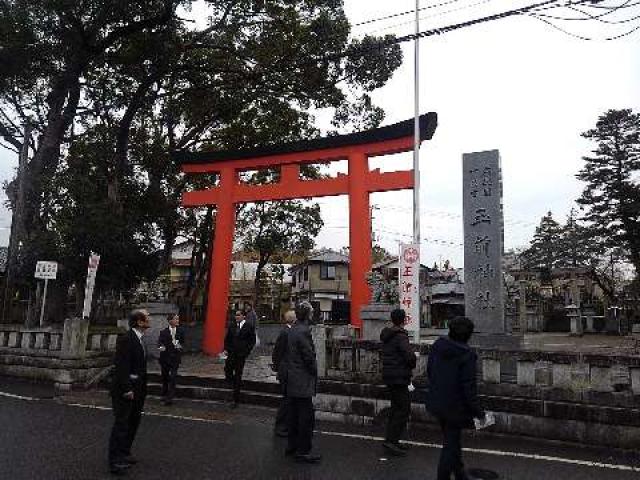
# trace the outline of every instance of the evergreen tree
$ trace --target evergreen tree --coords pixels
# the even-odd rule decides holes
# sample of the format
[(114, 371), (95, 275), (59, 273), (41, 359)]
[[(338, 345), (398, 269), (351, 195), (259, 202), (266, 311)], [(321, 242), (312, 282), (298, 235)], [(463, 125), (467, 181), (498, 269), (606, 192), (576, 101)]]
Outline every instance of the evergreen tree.
[(595, 234), (591, 228), (579, 221), (575, 209), (572, 208), (567, 218), (566, 222), (561, 228), (561, 235), (558, 256), (557, 266), (574, 268), (579, 267), (593, 267), (599, 263), (604, 252), (601, 242), (596, 241)]
[(629, 109), (622, 110), (609, 110), (599, 117), (595, 128), (583, 133), (583, 137), (596, 143), (596, 147), (592, 152), (593, 156), (584, 156), (585, 165), (576, 177), (586, 183), (584, 190), (578, 201), (584, 211), (583, 219), (588, 222), (594, 234), (594, 239), (602, 242), (604, 246), (610, 249), (622, 248), (626, 256), (635, 268), (636, 278), (640, 272), (640, 188), (637, 175), (640, 171), (640, 116)]
[(525, 268), (530, 269), (537, 269), (549, 271), (556, 266), (561, 254), (561, 227), (559, 223), (553, 219), (552, 211), (548, 211), (547, 215), (543, 216), (538, 227), (536, 227), (535, 233), (530, 245), (522, 254), (523, 263)]

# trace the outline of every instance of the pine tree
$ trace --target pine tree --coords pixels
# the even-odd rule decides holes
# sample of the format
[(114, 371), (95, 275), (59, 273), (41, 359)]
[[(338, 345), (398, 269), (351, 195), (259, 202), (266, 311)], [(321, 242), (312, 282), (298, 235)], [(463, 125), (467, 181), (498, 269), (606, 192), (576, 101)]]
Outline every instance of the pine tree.
[(631, 109), (609, 110), (599, 117), (595, 128), (583, 133), (583, 137), (596, 142), (596, 148), (592, 151), (593, 156), (584, 156), (585, 166), (575, 177), (587, 183), (581, 196), (578, 200), (584, 211), (583, 219), (589, 223), (597, 237), (601, 238), (605, 247), (613, 249), (622, 248), (626, 256), (636, 269), (636, 277), (640, 271), (640, 187), (637, 176), (640, 171), (640, 114), (633, 113)]
[(602, 242), (598, 241), (597, 236), (593, 230), (578, 220), (576, 210), (572, 208), (567, 218), (566, 222), (561, 228), (560, 248), (558, 254), (557, 266), (576, 268), (577, 267), (593, 267), (599, 263), (604, 253), (604, 249)]
[(549, 211), (546, 215), (542, 217), (540, 224), (536, 229), (534, 236), (529, 247), (522, 254), (523, 263), (525, 268), (530, 269), (539, 269), (549, 271), (556, 266), (560, 257), (561, 247), (561, 227), (559, 223), (553, 219), (552, 211)]

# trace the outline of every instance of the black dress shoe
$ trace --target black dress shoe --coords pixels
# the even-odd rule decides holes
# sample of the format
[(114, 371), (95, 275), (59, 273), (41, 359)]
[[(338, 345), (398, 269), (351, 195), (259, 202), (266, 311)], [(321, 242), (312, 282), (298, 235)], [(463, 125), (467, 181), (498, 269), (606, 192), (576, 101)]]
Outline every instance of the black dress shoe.
[(129, 465), (134, 465), (138, 463), (138, 462), (137, 458), (132, 455), (127, 455), (123, 460), (123, 462)]
[(410, 445), (406, 443), (401, 443), (399, 442), (395, 444), (395, 445), (402, 450), (406, 451), (410, 450)]
[(296, 453), (296, 449), (294, 448), (288, 448), (286, 449), (285, 450), (285, 456), (292, 456)]
[(398, 445), (390, 442), (383, 442), (383, 447), (391, 454), (395, 456), (406, 456), (407, 452), (399, 447)]
[(275, 430), (274, 432), (276, 436), (286, 438), (284, 437), (288, 437), (288, 431), (284, 430)]
[(299, 454), (295, 456), (296, 461), (302, 463), (308, 463), (312, 464), (319, 463), (322, 457), (318, 454), (309, 453), (307, 454)]

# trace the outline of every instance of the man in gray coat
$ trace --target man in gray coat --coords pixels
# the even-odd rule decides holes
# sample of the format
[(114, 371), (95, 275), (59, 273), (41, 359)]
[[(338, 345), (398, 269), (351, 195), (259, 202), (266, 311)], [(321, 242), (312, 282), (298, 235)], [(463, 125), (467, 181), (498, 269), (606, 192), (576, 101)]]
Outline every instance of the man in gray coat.
[(288, 339), (287, 386), (286, 393), (289, 405), (289, 412), (288, 445), (284, 455), (294, 455), (297, 462), (318, 463), (322, 456), (312, 453), (312, 437), (315, 420), (312, 397), (316, 395), (317, 375), (317, 367), (315, 349), (309, 325), (313, 314), (313, 308), (309, 302), (303, 301), (296, 308), (296, 322), (289, 332)]

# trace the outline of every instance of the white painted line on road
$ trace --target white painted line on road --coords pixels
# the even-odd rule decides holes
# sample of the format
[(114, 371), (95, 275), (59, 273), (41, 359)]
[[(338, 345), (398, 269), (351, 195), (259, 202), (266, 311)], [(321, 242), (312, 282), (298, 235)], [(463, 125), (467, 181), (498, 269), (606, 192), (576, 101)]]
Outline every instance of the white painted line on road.
[[(464, 452), (492, 455), (496, 456), (520, 458), (532, 460), (562, 463), (595, 468), (599, 468), (623, 471), (640, 472), (640, 468), (626, 465), (612, 464), (597, 462), (542, 455), (486, 449), (470, 448), (463, 448)], [(372, 436), (339, 432), (323, 431), (316, 431), (316, 433), (324, 435), (375, 441), (384, 441), (383, 437)], [(420, 447), (440, 449), (443, 445), (439, 444), (419, 442), (415, 441), (404, 441), (404, 443)]]
[[(613, 464), (598, 462), (534, 454), (487, 449), (471, 448), (463, 448), (463, 452), (491, 455), (495, 456), (519, 458), (531, 460), (551, 462), (595, 468), (599, 468), (622, 471), (640, 472), (640, 468), (627, 465)], [(222, 420), (205, 419), (196, 417), (157, 413), (153, 412), (144, 412), (143, 415), (167, 418), (213, 424), (224, 424), (231, 425), (231, 422)], [(340, 432), (324, 431), (316, 431), (316, 433), (323, 435), (382, 442), (385, 438), (381, 437)], [(404, 443), (418, 447), (438, 449), (442, 448), (441, 444), (412, 441), (405, 441)], [(109, 407), (88, 404), (67, 403), (68, 406), (108, 411), (113, 410)]]
[[(166, 414), (154, 412), (143, 412), (143, 416), (159, 417), (182, 420), (213, 424), (225, 424), (229, 425), (233, 424), (229, 421), (223, 420), (207, 419), (195, 417), (187, 416), (183, 416), (170, 414)], [(106, 411), (110, 411), (113, 409), (110, 407), (101, 406), (97, 405), (74, 403), (64, 403), (64, 405), (80, 408), (92, 409)]]
[(40, 399), (36, 398), (27, 396), (23, 396), (0, 391), (0, 397), (3, 397), (15, 399), (30, 401), (36, 401)]

